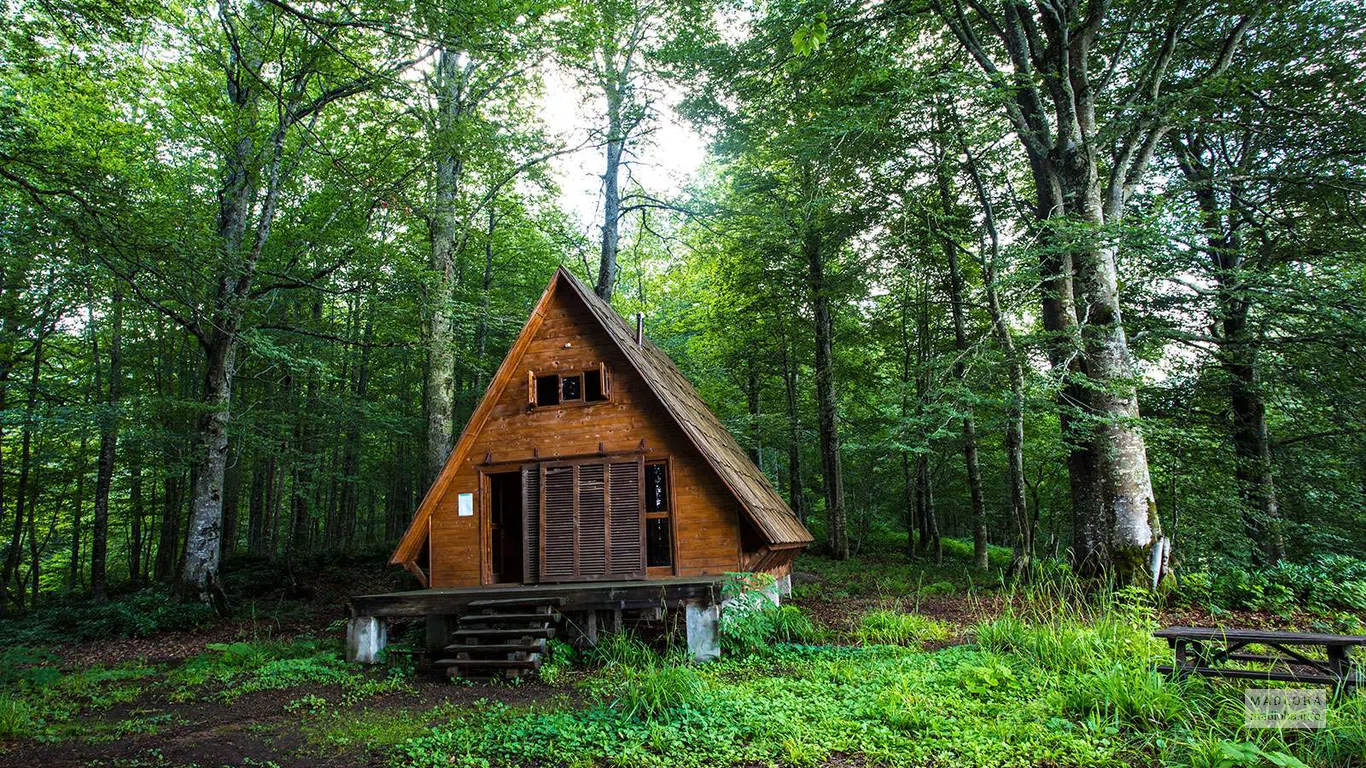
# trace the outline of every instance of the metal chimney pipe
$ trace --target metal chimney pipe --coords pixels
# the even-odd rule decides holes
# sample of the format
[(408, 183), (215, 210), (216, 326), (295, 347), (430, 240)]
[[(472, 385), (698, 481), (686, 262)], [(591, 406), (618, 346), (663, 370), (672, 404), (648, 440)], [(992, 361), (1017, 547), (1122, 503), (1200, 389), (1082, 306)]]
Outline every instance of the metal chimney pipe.
[(643, 345), (643, 313), (637, 311), (636, 316), (636, 342), (638, 346)]

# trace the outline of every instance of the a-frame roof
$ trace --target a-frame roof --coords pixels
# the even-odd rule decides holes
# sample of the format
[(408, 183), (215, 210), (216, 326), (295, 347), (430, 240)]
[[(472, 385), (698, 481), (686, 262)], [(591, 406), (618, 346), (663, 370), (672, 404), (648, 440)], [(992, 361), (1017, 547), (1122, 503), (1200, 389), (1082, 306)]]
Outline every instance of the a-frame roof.
[(509, 382), (513, 381), (522, 357), (539, 328), (547, 305), (557, 289), (567, 289), (578, 297), (706, 461), (734, 495), (750, 521), (769, 545), (776, 548), (805, 545), (814, 539), (709, 408), (670, 358), (646, 338), (637, 344), (634, 330), (604, 301), (561, 266), (555, 272), (527, 322), (495, 374), (440, 473), (423, 500), (390, 562), (408, 565), (415, 561), (427, 532), (427, 522)]

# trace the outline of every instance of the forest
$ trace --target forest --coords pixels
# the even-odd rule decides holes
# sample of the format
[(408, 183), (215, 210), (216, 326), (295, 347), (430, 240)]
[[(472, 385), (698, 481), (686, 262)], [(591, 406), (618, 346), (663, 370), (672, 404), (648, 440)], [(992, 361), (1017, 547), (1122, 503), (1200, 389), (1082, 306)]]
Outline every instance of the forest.
[[(285, 640), (290, 600), (315, 601), (321, 616), (362, 585), (417, 586), (385, 563), (556, 267), (568, 268), (669, 355), (817, 540), (795, 568), (812, 579), (763, 631), (799, 646), (813, 638), (882, 643), (932, 651), (977, 629), (977, 646), (1066, 679), (1142, 653), (1098, 651), (1073, 668), (1045, 655), (1048, 636), (1128, 631), (1173, 617), (1362, 633), (1366, 592), (1366, 21), (1352, 0), (1086, 0), (227, 0), (205, 5), (140, 0), (11, 0), (0, 5), (0, 620), (12, 669), (44, 668), (48, 644), (185, 631), (221, 668), (177, 668), (179, 692), (327, 654), (323, 640)], [(1007, 753), (922, 747), (856, 741), (857, 726), (806, 743), (746, 730), (738, 752), (688, 752), (698, 764), (1053, 764), (1364, 765), (1361, 695), (1331, 715), (1356, 724), (1327, 743), (1216, 736), (1222, 704), (1153, 716), (1154, 702), (1216, 694), (1175, 692), (1142, 675), (1146, 699), (1127, 706), (1092, 690), (1063, 730), (1097, 752), (1046, 744)], [(525, 702), (513, 694), (472, 705), (502, 732), (415, 731), (386, 720), (327, 748), (386, 744), (382, 765), (592, 764), (614, 758), (606, 719), (558, 753), (499, 751), (498, 741), (542, 744), (516, 714)], [(628, 669), (629, 697), (591, 671), (581, 695), (622, 702), (643, 752), (622, 764), (669, 764), (670, 744), (696, 748), (672, 704), (634, 698), (653, 684), (759, 721), (751, 700), (776, 691), (720, 692), (726, 673), (672, 667), (625, 640), (580, 661)], [(44, 727), (50, 741), (90, 700), (59, 717), (34, 676), (5, 671), (0, 741)], [(930, 695), (837, 649), (724, 664), (818, 668), (821, 676), (865, 674), (906, 702)], [(955, 693), (1014, 702), (1042, 683), (973, 656)], [(408, 686), (399, 677), (366, 677), (327, 662), (319, 680), (352, 704)], [(1024, 618), (1003, 605), (1071, 604), (1072, 589), (1094, 601), (1076, 615)], [(1177, 723), (1206, 738), (1209, 756), (1173, 736)], [(972, 738), (1021, 742), (990, 730), (990, 708)], [(945, 613), (907, 630), (923, 601)], [(825, 615), (843, 600), (874, 613)], [(737, 624), (726, 642), (757, 649)], [(236, 766), (247, 752), (204, 758)], [(117, 661), (81, 650), (82, 665)]]

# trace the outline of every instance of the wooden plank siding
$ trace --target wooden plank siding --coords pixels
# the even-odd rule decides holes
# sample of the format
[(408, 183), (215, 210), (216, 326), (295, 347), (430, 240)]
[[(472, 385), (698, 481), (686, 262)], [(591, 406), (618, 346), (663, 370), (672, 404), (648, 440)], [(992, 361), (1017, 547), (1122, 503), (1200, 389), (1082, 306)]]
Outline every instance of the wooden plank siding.
[[(590, 455), (638, 453), (643, 439), (645, 461), (670, 458), (675, 552), (674, 576), (710, 576), (740, 569), (742, 565), (740, 503), (668, 413), (653, 390), (643, 380), (573, 290), (555, 289), (543, 306), (540, 322), (501, 392), (458, 466), (453, 469), (432, 511), (430, 542), (430, 587), (473, 586), (490, 582), (490, 565), (484, 556), (488, 509), (487, 462), (516, 469), (528, 461)], [(528, 373), (572, 373), (596, 368), (605, 361), (611, 377), (611, 394), (608, 402), (544, 406), (528, 411)], [(475, 493), (476, 516), (459, 518), (456, 507), (459, 493)]]

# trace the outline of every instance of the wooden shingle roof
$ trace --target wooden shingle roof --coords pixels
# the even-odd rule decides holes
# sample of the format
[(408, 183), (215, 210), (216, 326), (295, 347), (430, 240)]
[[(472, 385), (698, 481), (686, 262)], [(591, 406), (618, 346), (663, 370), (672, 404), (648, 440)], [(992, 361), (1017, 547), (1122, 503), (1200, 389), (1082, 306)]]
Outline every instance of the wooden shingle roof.
[(646, 339), (636, 342), (634, 329), (603, 300), (565, 269), (560, 268), (556, 275), (578, 295), (704, 458), (737, 498), (752, 522), (771, 546), (809, 544), (813, 538), (781, 497), (707, 405), (668, 355)]

